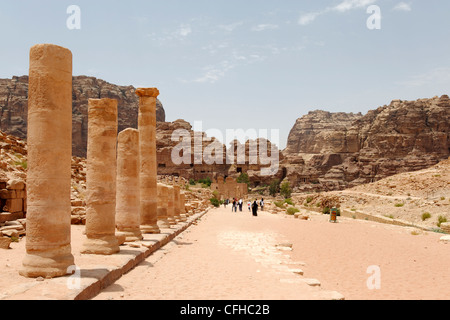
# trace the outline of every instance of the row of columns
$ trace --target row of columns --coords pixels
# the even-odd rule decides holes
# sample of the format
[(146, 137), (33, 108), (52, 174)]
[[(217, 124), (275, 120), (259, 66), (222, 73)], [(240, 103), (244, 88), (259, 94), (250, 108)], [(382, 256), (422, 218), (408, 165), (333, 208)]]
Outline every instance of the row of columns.
[[(159, 92), (157, 88), (137, 89), (136, 93), (139, 97), (139, 110), (138, 129), (126, 129), (118, 134), (118, 120), (117, 101), (112, 99), (89, 99), (88, 120), (88, 136), (86, 190), (86, 234), (81, 253), (109, 255), (120, 251), (116, 230), (125, 235), (127, 242), (143, 240), (143, 234), (160, 233), (160, 228), (168, 228), (187, 219), (185, 212), (185, 197), (178, 186), (170, 186), (157, 183), (156, 136), (156, 100)], [(27, 183), (28, 199), (26, 253), (20, 274), (27, 277), (56, 277), (66, 275), (69, 267), (74, 265), (74, 257), (71, 251), (71, 200), (72, 104), (72, 55), (69, 50), (55, 45), (44, 44), (31, 47), (30, 54), (28, 125), (28, 168)]]

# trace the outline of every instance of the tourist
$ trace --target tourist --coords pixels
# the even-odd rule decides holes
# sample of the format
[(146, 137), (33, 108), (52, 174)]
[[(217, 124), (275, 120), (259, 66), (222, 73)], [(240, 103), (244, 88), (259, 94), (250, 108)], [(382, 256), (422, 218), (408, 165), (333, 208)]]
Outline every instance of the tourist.
[(248, 211), (251, 212), (251, 206), (252, 204), (250, 200), (248, 202)]
[(264, 209), (264, 199), (262, 198), (260, 202), (261, 210), (262, 212)]
[(243, 201), (241, 198), (239, 201), (239, 211), (242, 212), (243, 202)]
[(258, 207), (257, 200), (256, 198), (252, 205), (252, 208), (253, 216), (257, 216)]

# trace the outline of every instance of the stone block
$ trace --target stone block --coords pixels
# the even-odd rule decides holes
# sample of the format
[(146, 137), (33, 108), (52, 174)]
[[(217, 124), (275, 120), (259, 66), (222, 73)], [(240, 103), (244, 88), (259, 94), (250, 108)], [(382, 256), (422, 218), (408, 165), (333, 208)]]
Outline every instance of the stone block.
[(23, 181), (15, 179), (8, 181), (8, 183), (7, 188), (11, 190), (24, 190), (25, 188), (25, 183)]
[(22, 199), (26, 198), (26, 190), (15, 190), (16, 196), (15, 194), (15, 198)]
[(449, 233), (450, 233), (450, 223), (441, 223), (441, 226), (440, 227), (444, 232)]
[(10, 238), (6, 237), (0, 237), (0, 249), (10, 249), (10, 245), (12, 241)]
[(21, 199), (7, 199), (6, 203), (3, 209), (3, 211), (13, 213), (18, 212), (22, 212), (23, 210), (23, 200)]
[(74, 207), (82, 207), (83, 205), (83, 201), (81, 200), (72, 200), (71, 202), (71, 206)]
[(9, 190), (4, 189), (0, 190), (0, 199), (12, 199), (17, 198), (16, 195), (16, 190)]

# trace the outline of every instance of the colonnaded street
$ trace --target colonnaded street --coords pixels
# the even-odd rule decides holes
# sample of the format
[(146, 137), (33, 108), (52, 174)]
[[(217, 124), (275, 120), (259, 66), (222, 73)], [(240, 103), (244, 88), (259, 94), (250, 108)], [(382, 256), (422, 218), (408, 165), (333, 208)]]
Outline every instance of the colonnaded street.
[[(432, 262), (439, 258), (446, 245), (439, 242), (439, 235), (431, 233), (413, 236), (408, 228), (394, 226), (359, 220), (340, 218), (337, 223), (330, 223), (325, 215), (312, 215), (309, 221), (296, 219), (292, 216), (271, 214), (267, 212), (259, 212), (255, 218), (246, 208), (241, 212), (231, 212), (231, 206), (223, 207), (210, 211), (200, 220), (164, 247), (158, 250), (133, 270), (96, 296), (95, 300), (275, 300), (324, 299), (447, 299), (445, 284), (432, 273), (450, 263), (450, 259), (440, 257), (441, 265), (434, 267)], [(380, 279), (376, 279), (377, 273), (372, 270), (379, 270)], [(368, 242), (372, 237), (377, 240)]]

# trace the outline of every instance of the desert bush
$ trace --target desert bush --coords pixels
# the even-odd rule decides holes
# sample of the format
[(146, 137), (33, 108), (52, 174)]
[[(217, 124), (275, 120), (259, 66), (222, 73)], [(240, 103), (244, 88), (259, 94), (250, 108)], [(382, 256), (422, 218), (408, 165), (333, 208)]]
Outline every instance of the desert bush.
[(215, 198), (211, 198), (210, 201), (213, 206), (218, 208), (219, 206), (220, 208), (220, 202), (217, 198), (213, 197)]
[(275, 206), (277, 206), (279, 208), (284, 208), (284, 201), (276, 201), (274, 202)]
[(422, 214), (422, 221), (424, 221), (430, 218), (431, 218), (431, 214), (427, 212), (426, 212)]
[(293, 215), (298, 212), (300, 212), (300, 210), (294, 207), (289, 207), (287, 210), (287, 214), (289, 215)]
[(440, 216), (439, 215), (438, 220), (437, 226), (440, 227), (442, 223), (444, 223), (448, 222), (446, 217), (442, 216)]
[(285, 203), (289, 204), (290, 205), (294, 206), (294, 204), (291, 198), (287, 198), (289, 199), (285, 199)]

